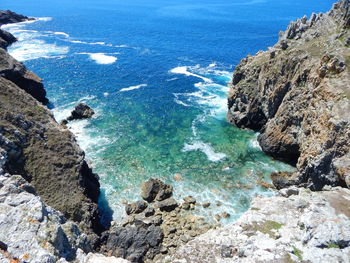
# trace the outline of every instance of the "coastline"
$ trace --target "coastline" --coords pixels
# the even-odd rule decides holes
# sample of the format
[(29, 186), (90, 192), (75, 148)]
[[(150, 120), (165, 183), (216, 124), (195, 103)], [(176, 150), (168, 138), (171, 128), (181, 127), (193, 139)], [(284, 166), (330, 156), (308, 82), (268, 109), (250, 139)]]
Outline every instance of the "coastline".
[[(321, 186), (326, 190), (316, 194), (302, 188), (293, 187), (279, 191), (279, 196), (267, 198), (258, 197), (254, 199), (252, 207), (238, 221), (223, 228), (216, 229), (196, 238), (184, 245), (176, 251), (171, 251), (171, 262), (220, 262), (224, 260), (228, 262), (266, 262), (288, 260), (285, 262), (308, 260), (312, 262), (321, 262), (326, 258), (333, 262), (348, 261), (350, 253), (349, 248), (350, 240), (348, 240), (349, 216), (344, 208), (348, 204), (349, 190), (338, 187), (334, 188), (324, 185), (339, 186), (338, 180), (337, 183), (327, 183)], [(57, 233), (61, 233), (59, 229), (75, 229), (71, 232), (64, 230), (64, 234), (69, 240), (69, 252), (65, 248), (58, 252), (53, 239), (48, 242), (54, 245), (47, 250), (64, 258), (61, 262), (76, 260), (78, 262), (95, 262), (85, 254), (94, 250), (94, 242), (99, 243), (94, 236), (95, 241), (91, 241), (76, 229), (80, 228), (90, 236), (91, 227), (98, 235), (103, 231), (99, 225), (99, 212), (90, 213), (83, 221), (74, 211), (72, 216), (70, 211), (65, 211), (65, 216), (74, 220), (77, 224), (62, 219), (64, 216), (43, 204), (51, 198), (41, 191), (40, 184), (36, 186), (27, 169), (17, 170), (11, 167), (11, 154), (1, 152), (0, 182), (0, 191), (7, 199), (1, 201), (6, 205), (12, 202), (16, 195), (26, 195), (25, 203), (30, 206), (35, 198), (36, 205), (43, 205), (46, 212), (35, 218), (30, 214), (25, 216), (25, 220), (34, 222), (38, 221), (42, 228), (50, 228), (46, 225), (54, 222)], [(95, 176), (84, 160), (84, 154), (76, 143), (73, 135), (62, 126), (58, 125), (49, 111), (24, 93), (20, 88), (20, 82), (16, 81), (18, 74), (16, 78), (8, 79), (15, 83), (0, 78), (3, 96), (13, 98), (5, 92), (8, 88), (17, 96), (15, 100), (19, 101), (25, 97), (22, 109), (30, 108), (26, 112), (18, 114), (35, 114), (35, 123), (44, 123), (46, 129), (54, 128), (53, 133), (57, 132), (67, 137), (72, 147), (64, 150), (65, 154), (73, 149), (77, 154), (73, 157), (79, 160), (78, 169), (80, 174), (78, 176), (79, 186), (83, 185), (84, 201), (87, 195), (89, 204), (81, 209), (85, 211), (96, 211), (96, 207), (99, 185)], [(37, 87), (43, 88), (40, 79), (33, 73), (26, 72), (23, 76), (31, 76), (30, 83), (36, 82)], [(13, 139), (4, 138), (1, 142), (1, 148), (13, 147)], [(48, 202), (51, 206), (61, 212), (67, 209), (64, 202), (60, 201), (61, 205)], [(5, 173), (1, 170), (4, 166), (5, 172), (11, 171), (15, 174), (20, 174), (31, 182), (33, 186), (18, 176)], [(285, 206), (288, 204), (290, 211), (288, 219), (283, 217)], [(304, 247), (301, 241), (306, 234), (311, 238), (306, 240), (310, 245)], [(37, 147), (33, 150), (23, 151), (30, 156), (38, 154)], [(119, 260), (114, 262), (126, 262), (121, 259), (111, 258), (107, 259), (102, 256), (95, 256), (105, 260)], [(325, 226), (332, 220), (342, 222), (338, 225)], [(345, 233), (345, 235), (331, 236), (331, 231)], [(4, 256), (6, 251), (0, 246), (0, 259)], [(20, 122), (20, 125), (31, 125), (25, 117), (24, 122)], [(14, 144), (19, 145), (22, 139), (20, 134)], [(323, 222), (318, 229), (318, 220), (312, 218), (322, 218)], [(324, 208), (321, 212), (316, 209), (320, 202)], [(323, 235), (324, 240), (318, 243), (314, 240)], [(40, 93), (38, 101), (47, 102)], [(20, 257), (24, 262), (26, 253), (22, 251)], [(0, 54), (6, 60), (12, 59), (6, 54)], [(9, 104), (4, 108), (9, 109), (17, 105)], [(11, 60), (15, 64), (25, 70), (24, 66)], [(16, 188), (14, 192), (8, 191), (10, 186)], [(22, 89), (31, 95), (36, 96), (33, 92)], [(46, 174), (39, 169), (35, 174)], [(67, 241), (62, 238), (59, 242), (66, 244)], [(50, 120), (40, 120), (42, 115)], [(61, 146), (55, 139), (54, 146)], [(11, 116), (7, 115), (3, 119), (9, 120)], [(13, 122), (10, 124), (18, 127), (18, 123)], [(241, 68), (245, 66), (247, 62), (243, 61)], [(253, 240), (253, 247), (247, 240)], [(284, 183), (283, 186), (290, 186), (290, 183)], [(268, 242), (268, 246), (259, 245)], [(317, 257), (312, 257), (313, 253), (317, 253)], [(273, 51), (268, 51), (269, 58)], [(20, 127), (21, 133), (26, 128)], [(37, 190), (43, 201), (36, 194)], [(292, 232), (293, 238), (287, 237)], [(24, 137), (29, 136), (24, 131)], [(71, 193), (68, 188), (67, 196)], [(300, 212), (300, 203), (303, 207)], [(105, 250), (106, 256), (110, 253)], [(334, 257), (338, 261), (332, 261)], [(298, 215), (294, 221), (295, 214)], [(66, 222), (64, 227), (62, 221)], [(46, 185), (52, 182), (45, 182)], [(348, 175), (345, 170), (344, 175)], [(302, 219), (308, 217), (306, 221)], [(252, 59), (248, 58), (248, 62)]]

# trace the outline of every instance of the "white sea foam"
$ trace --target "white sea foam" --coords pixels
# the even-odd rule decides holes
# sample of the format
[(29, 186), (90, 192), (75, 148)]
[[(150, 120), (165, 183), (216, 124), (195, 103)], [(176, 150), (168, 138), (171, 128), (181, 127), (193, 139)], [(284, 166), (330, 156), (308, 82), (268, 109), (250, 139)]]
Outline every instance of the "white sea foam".
[(190, 144), (185, 143), (184, 147), (182, 150), (183, 152), (194, 151), (202, 151), (207, 156), (208, 160), (209, 160), (213, 162), (217, 162), (222, 160), (226, 158), (227, 157), (226, 154), (222, 153), (216, 153), (210, 144), (205, 143), (201, 141), (196, 141)]
[(104, 53), (92, 53), (83, 52), (79, 53), (75, 53), (78, 54), (87, 55), (98, 64), (104, 64), (104, 65), (108, 64), (112, 64), (116, 62), (117, 61), (117, 57), (113, 56), (107, 55)]
[(43, 33), (51, 34), (64, 36), (65, 38), (69, 38), (70, 36), (70, 35), (64, 32), (60, 32), (48, 31), (43, 31)]
[(130, 87), (121, 89), (119, 92), (123, 92), (128, 91), (139, 89), (143, 87), (147, 87), (149, 85), (145, 84), (139, 84), (141, 85), (131, 86)]
[(171, 73), (176, 74), (182, 74), (187, 76), (191, 76), (199, 78), (205, 81), (206, 82), (212, 82), (212, 80), (210, 80), (210, 79), (197, 74), (193, 73), (189, 71), (188, 72), (188, 67), (186, 66), (181, 66), (170, 70)]
[(69, 48), (64, 46), (58, 46), (54, 44), (49, 44), (42, 40), (33, 39), (31, 40), (26, 40), (18, 42), (12, 45), (9, 49), (9, 53), (15, 58), (20, 61), (31, 60), (41, 58), (53, 58), (62, 57), (69, 52)]
[(34, 30), (26, 30), (25, 27), (26, 25), (40, 21), (48, 21), (53, 18), (47, 17), (42, 17), (32, 21), (27, 21), (19, 23), (11, 24), (2, 27), (7, 30), (15, 36), (19, 41), (15, 43), (9, 47), (9, 53), (15, 58), (20, 61), (31, 60), (41, 58), (61, 58), (69, 52), (69, 47), (65, 46), (59, 46), (55, 44), (49, 43), (40, 38), (49, 36), (60, 35), (67, 35), (66, 33), (62, 32), (44, 31), (42, 32)]
[(256, 133), (254, 137), (254, 138), (251, 139), (249, 143), (250, 148), (257, 149), (261, 151), (262, 151), (262, 149), (257, 139), (258, 137), (258, 133)]

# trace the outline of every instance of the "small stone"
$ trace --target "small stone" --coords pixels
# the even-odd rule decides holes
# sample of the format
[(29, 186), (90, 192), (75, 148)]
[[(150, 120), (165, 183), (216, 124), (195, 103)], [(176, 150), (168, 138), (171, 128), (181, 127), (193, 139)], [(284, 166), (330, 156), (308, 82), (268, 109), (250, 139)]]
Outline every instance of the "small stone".
[(190, 208), (190, 204), (185, 202), (185, 204), (184, 202), (181, 206), (181, 208), (185, 210), (189, 210)]
[(288, 48), (288, 44), (287, 41), (283, 40), (280, 42), (280, 46), (282, 50), (286, 50)]
[(290, 186), (292, 187), (281, 189), (279, 192), (280, 194), (285, 197), (290, 197), (292, 195), (298, 195), (299, 193), (299, 189), (297, 187), (293, 186)]
[(275, 58), (276, 54), (276, 52), (275, 51), (271, 51), (270, 54), (270, 59), (271, 59)]
[(187, 203), (192, 204), (196, 204), (196, 199), (195, 198), (191, 196), (188, 196), (182, 199)]
[(203, 208), (207, 208), (210, 207), (211, 203), (210, 202), (206, 202), (202, 204)]
[(0, 241), (0, 250), (7, 251), (8, 246), (4, 243), (5, 242)]
[(221, 201), (217, 201), (216, 204), (216, 206), (222, 206), (222, 202)]
[(215, 218), (218, 222), (219, 221), (221, 220), (221, 215), (219, 214), (215, 214)]
[(227, 218), (225, 219), (230, 218), (231, 215), (229, 213), (225, 212), (224, 212), (221, 214), (222, 218)]
[(147, 207), (144, 212), (145, 213), (145, 217), (149, 217), (154, 215), (155, 213), (155, 212), (154, 208), (150, 207)]
[(231, 258), (237, 253), (237, 249), (231, 246), (222, 246), (221, 251), (221, 256), (224, 258)]
[(173, 177), (176, 182), (179, 182), (183, 180), (183, 178), (181, 174), (179, 173), (174, 174), (174, 177)]
[(158, 215), (154, 217), (153, 220), (153, 224), (155, 224), (157, 226), (161, 225), (163, 222), (162, 216)]

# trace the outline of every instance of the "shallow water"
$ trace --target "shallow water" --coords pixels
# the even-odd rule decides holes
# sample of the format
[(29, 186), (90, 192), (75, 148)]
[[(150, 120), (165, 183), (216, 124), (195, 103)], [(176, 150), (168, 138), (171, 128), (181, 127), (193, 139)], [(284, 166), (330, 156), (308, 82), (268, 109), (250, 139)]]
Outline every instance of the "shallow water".
[[(101, 178), (102, 192), (100, 200), (101, 208), (112, 208), (114, 220), (120, 220), (124, 215), (123, 202), (139, 199), (139, 189), (141, 182), (151, 177), (158, 177), (174, 185), (177, 200), (187, 195), (193, 195), (201, 202), (212, 202), (210, 209), (202, 209), (199, 213), (212, 218), (217, 212), (226, 211), (232, 215), (232, 221), (248, 208), (251, 198), (256, 194), (270, 195), (274, 193), (259, 186), (258, 181), (269, 181), (270, 172), (294, 169), (267, 156), (261, 150), (252, 131), (240, 130), (228, 124), (226, 120), (228, 82), (234, 67), (244, 56), (274, 44), (277, 40), (278, 31), (285, 28), (291, 20), (316, 11), (327, 11), (333, 1), (272, 0), (164, 1), (95, 1), (17, 1), (1, 0), (0, 9), (9, 9), (31, 16), (40, 17), (39, 21), (4, 26), (20, 40), (9, 49), (11, 54), (43, 78), (54, 113), (58, 121), (68, 116), (75, 104), (80, 101), (84, 101), (94, 108), (97, 113), (93, 119), (73, 122), (68, 126), (76, 134), (79, 143), (86, 152), (87, 158)], [(179, 172), (184, 179), (179, 182), (174, 181), (173, 176)]]

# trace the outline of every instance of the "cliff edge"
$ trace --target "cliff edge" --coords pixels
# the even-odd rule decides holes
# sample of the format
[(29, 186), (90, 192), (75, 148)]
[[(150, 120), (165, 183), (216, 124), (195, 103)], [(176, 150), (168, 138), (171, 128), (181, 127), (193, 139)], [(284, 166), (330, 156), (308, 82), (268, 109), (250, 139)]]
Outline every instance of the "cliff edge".
[[(84, 153), (77, 144), (74, 135), (66, 128), (58, 124), (51, 113), (42, 103), (47, 103), (46, 93), (40, 78), (8, 54), (5, 49), (0, 48), (0, 138), (1, 166), (2, 173), (7, 173), (13, 175), (20, 175), (34, 187), (35, 191), (46, 204), (59, 211), (68, 219), (78, 223), (81, 229), (90, 236), (92, 240), (96, 240), (96, 234), (101, 233), (104, 229), (100, 222), (99, 211), (97, 205), (99, 193), (99, 187), (98, 176), (91, 171), (84, 158)], [(8, 11), (0, 11), (0, 22), (20, 22), (29, 18)]]
[(260, 131), (258, 140), (263, 150), (274, 157), (296, 165), (298, 171), (293, 174), (282, 173), (272, 175), (275, 185), (279, 188), (294, 184), (306, 186), (314, 190), (320, 190), (326, 185), (350, 187), (350, 102), (350, 0), (342, 0), (335, 4), (329, 13), (312, 14), (308, 20), (306, 16), (291, 23), (285, 32), (281, 32), (278, 43), (264, 52), (260, 51), (254, 56), (248, 56), (241, 61), (235, 70), (229, 92), (228, 103), (228, 120), (239, 127), (248, 128)]

